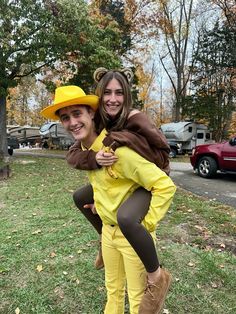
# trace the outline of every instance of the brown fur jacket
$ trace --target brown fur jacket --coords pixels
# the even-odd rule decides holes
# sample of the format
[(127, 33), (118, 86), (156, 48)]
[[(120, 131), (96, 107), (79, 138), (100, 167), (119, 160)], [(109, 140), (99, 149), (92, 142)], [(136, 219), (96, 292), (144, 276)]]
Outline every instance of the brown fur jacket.
[[(121, 146), (126, 146), (132, 149), (148, 160), (156, 164), (162, 170), (169, 174), (170, 170), (169, 165), (169, 155), (170, 149), (165, 137), (159, 129), (152, 123), (151, 123), (146, 114), (140, 112), (133, 115), (127, 120), (124, 130), (120, 131), (113, 131), (108, 134), (103, 141), (104, 146), (110, 146), (114, 151)], [(69, 150), (66, 157), (68, 164), (74, 168), (84, 170), (93, 170), (101, 167), (96, 162), (95, 156), (97, 152), (90, 150), (84, 152), (81, 148), (81, 144), (78, 140)]]

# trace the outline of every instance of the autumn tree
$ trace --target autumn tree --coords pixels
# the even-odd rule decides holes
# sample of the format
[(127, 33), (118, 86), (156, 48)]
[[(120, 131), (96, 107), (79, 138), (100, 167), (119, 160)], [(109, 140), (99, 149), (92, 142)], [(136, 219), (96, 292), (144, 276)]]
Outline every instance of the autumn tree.
[[(91, 69), (93, 63), (98, 64), (101, 60), (119, 59), (113, 52), (109, 32), (107, 34), (104, 29), (99, 29), (97, 24), (89, 18), (86, 2), (81, 0), (77, 1), (73, 0), (69, 1), (63, 0), (54, 1), (52, 0), (1, 0), (0, 5), (0, 20), (1, 26), (0, 39), (0, 64), (1, 68), (0, 77), (0, 159), (7, 154), (6, 129), (6, 99), (9, 88), (17, 86), (21, 78), (38, 72), (46, 66), (51, 67), (60, 62), (68, 59), (68, 54), (75, 55), (81, 61), (75, 65), (80, 67), (80, 73), (87, 73), (86, 65), (89, 63)], [(84, 82), (87, 77), (84, 74), (83, 78)]]
[(87, 93), (93, 91), (91, 87), (94, 82), (93, 79), (93, 73), (96, 68), (101, 66), (114, 67), (119, 67), (121, 63), (119, 53), (117, 50), (117, 46), (121, 45), (122, 40), (120, 34), (117, 24), (112, 21), (107, 21), (104, 25), (98, 16), (91, 13), (91, 9), (89, 6), (86, 11), (88, 15), (88, 19), (86, 23), (78, 23), (81, 17), (81, 10), (74, 10), (77, 2), (76, 0), (72, 0), (70, 1), (64, 1), (62, 19), (68, 22), (71, 28), (70, 30), (66, 24), (61, 26), (62, 28), (67, 30), (67, 35), (70, 40), (70, 51), (64, 59), (64, 65), (67, 65), (70, 70), (74, 68), (74, 73), (67, 82), (71, 84), (76, 84), (83, 87), (83, 88)]
[(36, 77), (27, 76), (27, 77), (22, 78), (20, 82), (16, 87), (9, 89), (9, 92), (7, 100), (7, 125), (23, 125), (38, 126), (42, 125), (45, 120), (40, 114), (40, 112), (46, 105), (50, 103), (52, 95), (46, 88), (46, 86), (39, 81), (37, 81)]
[(191, 29), (193, 20), (196, 16), (197, 12), (194, 6), (195, 0), (177, 0), (173, 1), (167, 0), (163, 1), (161, 0), (157, 2), (159, 6), (159, 12), (157, 16), (158, 26), (163, 35), (166, 49), (158, 53), (163, 67), (169, 79), (175, 95), (175, 101), (173, 113), (173, 120), (178, 121), (181, 119), (181, 112), (184, 101), (186, 95), (187, 87), (191, 74), (191, 69), (190, 56), (193, 52), (193, 48), (196, 43), (191, 36)]
[(227, 132), (231, 118), (232, 112), (235, 108), (235, 98), (236, 94), (231, 82), (234, 75), (232, 69), (236, 68), (236, 58), (235, 54), (236, 48), (236, 33), (223, 24), (224, 25), (217, 23), (211, 31), (205, 31), (202, 35), (200, 41), (199, 48), (195, 55), (196, 61), (194, 69), (194, 74), (192, 82), (193, 86), (193, 94), (190, 98), (189, 96), (183, 109), (183, 114), (193, 119), (204, 119), (209, 123), (209, 127), (213, 129), (215, 139), (219, 141), (227, 136)]
[(30, 123), (29, 118), (30, 120), (30, 105), (32, 94), (33, 96), (34, 78), (29, 76), (24, 78), (23, 78), (19, 84), (15, 87), (11, 89), (9, 89), (9, 92), (7, 100), (7, 124), (29, 125)]
[(211, 0), (211, 2), (220, 8), (222, 12), (223, 18), (225, 18), (227, 24), (229, 28), (236, 30), (236, 4), (235, 0)]
[(152, 14), (151, 14), (154, 3), (152, 0), (142, 0), (144, 1), (136, 0), (93, 0), (91, 6), (93, 14), (94, 13), (98, 16), (100, 16), (102, 26), (107, 26), (111, 21), (115, 22), (118, 26), (122, 41), (118, 45), (114, 43), (115, 47), (120, 55), (124, 58), (124, 61), (131, 61), (132, 65), (132, 54), (136, 55), (139, 50), (146, 49), (147, 52), (147, 47), (149, 47), (149, 43), (152, 36), (156, 37), (157, 33), (154, 29), (154, 19)]
[[(153, 1), (149, 0), (139, 1), (141, 0), (93, 0), (91, 6), (91, 10), (95, 16), (99, 19), (102, 27), (106, 27), (111, 23), (115, 23), (119, 30), (121, 38), (121, 43), (118, 42), (114, 43), (114, 47), (121, 57), (122, 62), (122, 66), (127, 66), (131, 67), (135, 74), (133, 94), (135, 106), (140, 109), (144, 106), (143, 99), (141, 95), (142, 91), (138, 91), (140, 86), (142, 90), (141, 83), (139, 81), (140, 73), (150, 76), (149, 75), (146, 65), (146, 61), (151, 53), (150, 45), (152, 37), (156, 38), (157, 32), (153, 31), (154, 27), (152, 11)], [(105, 67), (109, 68), (109, 64)]]
[(126, 51), (130, 49), (131, 43), (131, 38), (130, 33), (131, 23), (125, 16), (125, 5), (124, 1), (120, 0), (94, 0), (90, 6), (90, 10), (93, 16), (97, 18), (100, 22), (100, 25), (105, 28), (112, 25), (112, 24), (117, 26), (119, 30), (121, 41), (119, 42), (113, 42), (113, 47), (117, 50), (120, 55), (123, 55)]
[(232, 112), (232, 118), (230, 122), (229, 131), (228, 129), (229, 137), (234, 136), (236, 136), (236, 110), (233, 114)]

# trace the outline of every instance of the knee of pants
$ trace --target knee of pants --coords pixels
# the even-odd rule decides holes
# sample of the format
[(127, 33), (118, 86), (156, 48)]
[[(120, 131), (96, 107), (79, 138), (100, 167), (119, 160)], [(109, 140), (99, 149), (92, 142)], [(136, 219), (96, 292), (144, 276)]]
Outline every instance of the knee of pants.
[(129, 216), (128, 214), (123, 212), (121, 214), (118, 210), (117, 217), (117, 221), (120, 228), (122, 232), (126, 234), (130, 232), (132, 233), (136, 225), (137, 227), (138, 222), (134, 220), (134, 218)]

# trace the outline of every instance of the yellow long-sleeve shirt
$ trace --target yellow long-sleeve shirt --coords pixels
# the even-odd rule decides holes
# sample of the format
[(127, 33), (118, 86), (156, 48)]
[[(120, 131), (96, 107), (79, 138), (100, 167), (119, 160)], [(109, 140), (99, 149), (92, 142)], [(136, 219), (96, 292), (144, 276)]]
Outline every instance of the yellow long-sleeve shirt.
[[(100, 169), (88, 171), (89, 180), (93, 188), (94, 194), (94, 200), (96, 209), (104, 224), (108, 224), (110, 225), (117, 224), (117, 210), (122, 203), (140, 186), (151, 192), (152, 196), (149, 210), (143, 221), (143, 223), (150, 232), (154, 231), (158, 223), (163, 217), (167, 211), (170, 205), (175, 192), (176, 188), (172, 180), (161, 170), (154, 164), (148, 161), (132, 150), (125, 146), (116, 149), (116, 155), (118, 156), (118, 160), (112, 167), (113, 170), (117, 177), (118, 178), (111, 177), (106, 166)], [(102, 141), (105, 136), (105, 131), (103, 131), (94, 142), (90, 149), (97, 151), (103, 148)]]

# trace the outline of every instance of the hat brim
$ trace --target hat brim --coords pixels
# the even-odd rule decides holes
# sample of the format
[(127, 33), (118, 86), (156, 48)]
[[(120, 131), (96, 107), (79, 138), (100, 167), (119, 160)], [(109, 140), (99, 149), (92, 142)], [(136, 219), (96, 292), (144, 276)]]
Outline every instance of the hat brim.
[(42, 116), (48, 119), (55, 120), (59, 120), (59, 116), (56, 113), (58, 110), (69, 106), (76, 105), (84, 105), (89, 106), (95, 111), (97, 110), (99, 102), (99, 98), (97, 96), (93, 95), (86, 95), (86, 96), (73, 99), (63, 102), (58, 103), (53, 105), (51, 105), (43, 109), (40, 113)]

